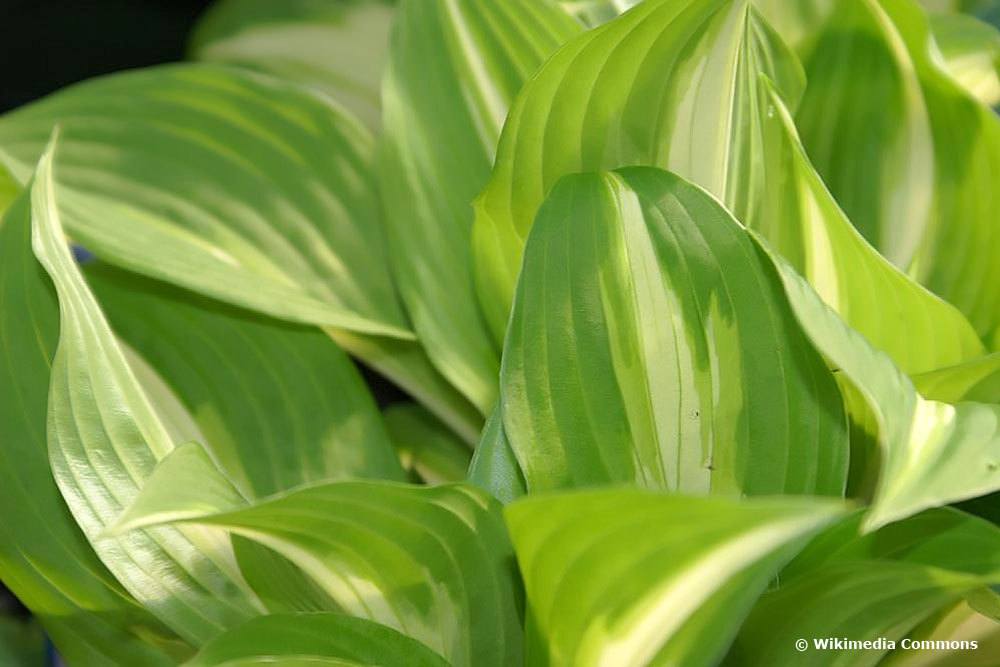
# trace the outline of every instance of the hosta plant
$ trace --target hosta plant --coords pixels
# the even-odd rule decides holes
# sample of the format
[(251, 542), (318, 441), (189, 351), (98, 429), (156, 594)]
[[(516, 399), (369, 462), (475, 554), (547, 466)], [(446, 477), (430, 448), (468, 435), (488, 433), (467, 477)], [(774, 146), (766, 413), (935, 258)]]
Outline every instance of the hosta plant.
[[(190, 62), (111, 75), (76, 85), (0, 117), (0, 578), (36, 616), (70, 665), (354, 665), (405, 666), (1000, 665), (1000, 140), (997, 13), (991, 3), (896, 0), (221, 0), (195, 30)], [(413, 401), (378, 407), (354, 360), (399, 386)]]

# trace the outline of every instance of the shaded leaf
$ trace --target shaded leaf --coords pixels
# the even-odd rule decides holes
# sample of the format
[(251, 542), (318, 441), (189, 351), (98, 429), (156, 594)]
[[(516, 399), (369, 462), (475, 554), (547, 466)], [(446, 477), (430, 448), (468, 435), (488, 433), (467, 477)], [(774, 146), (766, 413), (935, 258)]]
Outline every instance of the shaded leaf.
[(428, 484), (436, 484), (461, 481), (465, 478), (472, 456), (471, 448), (459, 440), (430, 413), (418, 405), (409, 403), (389, 406), (383, 413), (386, 428), (406, 470)]
[(167, 285), (97, 263), (86, 265), (86, 275), (117, 336), (145, 359), (178, 396), (197, 425), (198, 433), (186, 436), (203, 442), (248, 497), (261, 497), (311, 482), (358, 477), (403, 480), (403, 475), (370, 393), (348, 357), (320, 330), (274, 320), (216, 302)]
[(468, 474), (469, 483), (487, 491), (504, 504), (511, 502), (527, 493), (525, 478), (504, 431), (502, 412), (499, 407), (493, 411), (488, 419), (481, 438), (476, 447), (475, 452)]
[(184, 667), (233, 667), (266, 663), (276, 663), (290, 667), (297, 665), (318, 665), (390, 667), (395, 665), (417, 667), (446, 667), (448, 663), (424, 645), (386, 626), (365, 620), (336, 614), (320, 613), (316, 614), (275, 615), (253, 619), (211, 642)]
[(341, 103), (374, 130), (380, 126), (380, 89), (393, 13), (392, 3), (385, 0), (285, 0), (279, 3), (268, 0), (219, 0), (201, 17), (191, 36), (189, 55), (195, 60), (233, 64), (268, 73), (321, 91)]

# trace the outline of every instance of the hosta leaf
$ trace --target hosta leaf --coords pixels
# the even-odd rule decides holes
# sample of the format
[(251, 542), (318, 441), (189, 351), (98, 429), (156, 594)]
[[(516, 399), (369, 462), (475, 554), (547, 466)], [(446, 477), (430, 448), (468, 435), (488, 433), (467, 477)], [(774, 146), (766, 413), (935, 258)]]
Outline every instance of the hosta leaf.
[(930, 19), (931, 31), (945, 61), (946, 69), (961, 86), (983, 103), (992, 106), (1000, 102), (1000, 32), (994, 27), (971, 16), (960, 14), (933, 15)]
[(275, 615), (254, 619), (228, 632), (205, 647), (184, 667), (233, 667), (275, 663), (290, 667), (297, 666), (334, 665), (338, 667), (387, 667), (406, 665), (410, 667), (447, 667), (448, 663), (424, 645), (388, 627), (362, 619), (335, 614), (318, 613), (313, 614)]
[[(240, 509), (188, 519), (204, 526), (220, 528), (271, 548), (302, 568), (343, 613), (385, 624), (427, 645), (455, 665), (518, 665), (521, 658), (521, 634), (517, 583), (512, 565), (512, 552), (499, 512), (499, 504), (482, 492), (467, 486), (416, 487), (382, 482), (342, 482), (304, 488)], [(194, 506), (190, 499), (175, 500), (167, 493), (147, 486), (134, 509), (125, 515), (126, 526), (143, 526)], [(230, 508), (234, 500), (230, 493), (214, 493), (220, 509)], [(195, 461), (187, 474), (211, 478), (202, 461)], [(160, 479), (164, 486), (169, 478), (166, 472)], [(205, 504), (203, 495), (195, 504)]]
[(29, 173), (54, 125), (61, 122), (65, 134), (59, 156), (59, 209), (73, 238), (108, 262), (271, 316), (328, 327), (339, 343), (412, 393), (472, 441), (482, 420), (434, 370), (419, 346), (402, 338), (412, 338), (389, 274), (372, 167), (374, 144), (371, 134), (323, 98), (298, 87), (234, 68), (203, 64), (168, 66), (111, 76), (85, 82), (0, 118), (0, 160), (22, 181)]
[(65, 658), (76, 664), (110, 666), (124, 664), (171, 665), (184, 656), (187, 647), (177, 640), (173, 656), (162, 650), (175, 637), (123, 590), (97, 557), (67, 509), (51, 474), (45, 437), (49, 371), (59, 332), (58, 305), (50, 283), (31, 253), (30, 199), (26, 193), (11, 207), (0, 224), (0, 438), (0, 561), (0, 578), (43, 624)]
[(758, 253), (740, 225), (709, 194), (673, 175), (651, 168), (634, 168), (615, 173), (567, 177), (554, 190), (540, 212), (528, 244), (504, 352), (501, 401), (505, 431), (531, 491), (614, 482), (687, 492), (843, 494), (847, 464), (847, 433), (841, 399), (835, 379), (798, 329), (773, 269)]
[(993, 353), (964, 363), (915, 376), (913, 380), (920, 394), (931, 399), (948, 402), (969, 401), (1000, 404), (1000, 353)]
[(393, 13), (392, 3), (387, 0), (241, 0), (220, 0), (213, 5), (200, 20), (192, 35), (189, 52), (192, 59), (233, 64), (268, 73), (315, 88), (341, 103), (374, 130), (380, 126), (380, 89)]
[(736, 665), (792, 664), (801, 659), (802, 653), (796, 646), (796, 640), (807, 638), (810, 665), (860, 666), (877, 664), (888, 650), (888, 645), (864, 649), (820, 650), (814, 642), (826, 638), (866, 639), (883, 637), (897, 640), (935, 611), (960, 599), (961, 595), (981, 585), (976, 577), (902, 562), (848, 562), (831, 564), (812, 571), (809, 575), (762, 597), (742, 629), (729, 663)]
[(417, 331), (436, 367), (486, 415), (496, 401), (497, 354), (476, 302), (469, 246), (473, 216), (471, 202), (488, 181), (500, 132), (510, 102), (533, 72), (562, 42), (581, 31), (581, 27), (549, 0), (452, 0), (437, 2), (402, 0), (394, 29), (384, 92), (384, 144), (380, 168), (393, 264), (402, 296)]
[(1000, 529), (987, 521), (951, 508), (939, 508), (925, 511), (867, 534), (860, 533), (865, 511), (858, 511), (825, 530), (809, 543), (781, 573), (781, 580), (787, 581), (797, 577), (806, 578), (819, 566), (841, 562), (866, 561), (875, 562), (898, 561), (951, 570), (988, 578), (1000, 574)]
[(753, 224), (815, 289), (827, 304), (877, 348), (887, 353), (900, 368), (909, 374), (926, 372), (975, 358), (985, 351), (973, 327), (959, 311), (910, 279), (875, 251), (846, 218), (810, 163), (798, 138), (792, 118), (775, 89), (764, 81), (769, 102), (768, 110), (762, 122), (766, 179), (759, 207), (751, 218)]
[(197, 424), (200, 438), (249, 497), (262, 497), (306, 483), (355, 477), (403, 480), (403, 474), (368, 389), (347, 356), (320, 330), (274, 320), (203, 298), (164, 284), (96, 263), (86, 266), (87, 277), (118, 337), (143, 357), (178, 396)]
[[(863, 536), (857, 535), (862, 513), (853, 515), (818, 535), (779, 576), (778, 587), (761, 598), (741, 631), (730, 657), (733, 664), (796, 664), (801, 654), (794, 641), (801, 638), (847, 637), (853, 639), (884, 638), (898, 642), (924, 620), (954, 605), (964, 595), (1000, 579), (1000, 529), (982, 520), (950, 509), (929, 511)], [(888, 650), (880, 646), (867, 650), (844, 649), (819, 651), (810, 640), (811, 665), (874, 665)]]
[(597, 26), (615, 18), (640, 2), (642, 0), (558, 0), (565, 11), (576, 17), (588, 26)]
[(995, 234), (997, 179), (1000, 172), (1000, 118), (969, 95), (941, 67), (933, 50), (927, 18), (910, 0), (850, 0), (839, 4), (806, 62), (809, 85), (797, 117), (806, 148), (826, 182), (852, 221), (888, 258), (965, 312), (982, 337), (992, 338), (1000, 325), (1000, 292), (992, 287), (1000, 281), (1000, 236)]
[(55, 123), (65, 129), (60, 154), (60, 212), (74, 238), (101, 257), (207, 294), (289, 319), (406, 338), (407, 326), (386, 273), (366, 271), (385, 262), (376, 198), (370, 183), (371, 136), (324, 100), (277, 81), (218, 66), (184, 65), (149, 69), (91, 80), (4, 116), (0, 124), (0, 157), (21, 181), (27, 177)]
[(416, 403), (390, 405), (383, 413), (386, 427), (406, 470), (428, 484), (437, 484), (464, 480), (471, 461), (472, 451), (466, 444), (459, 440), (431, 414)]
[(764, 172), (759, 168), (761, 93), (758, 78), (763, 72), (776, 82), (786, 99), (796, 101), (802, 89), (801, 67), (751, 7), (748, 0), (647, 0), (617, 19), (570, 41), (540, 69), (520, 94), (505, 125), (492, 178), (476, 204), (474, 247), (477, 285), (482, 306), (494, 335), (502, 339), (520, 265), (524, 242), (540, 205), (556, 182), (566, 174), (636, 165), (651, 165), (666, 168), (697, 183), (725, 202), (740, 220), (754, 205)]
[(70, 253), (56, 207), (51, 148), (42, 157), (32, 190), (33, 249), (57, 288), (60, 311), (60, 341), (53, 360), (49, 391), (48, 440), (51, 469), (71, 512), (103, 562), (134, 597), (185, 639), (196, 644), (257, 613), (260, 605), (245, 589), (226, 541), (200, 531), (161, 528), (118, 538), (104, 538), (103, 531), (133, 500), (159, 460), (171, 452), (175, 444), (142, 389)]
[(864, 523), (865, 530), (871, 530), (929, 508), (981, 495), (1000, 489), (1000, 406), (968, 402), (953, 404), (927, 400), (918, 394), (911, 381), (882, 353), (876, 350), (860, 335), (849, 327), (823, 303), (813, 289), (782, 259), (767, 249), (767, 243), (757, 239), (778, 268), (790, 303), (802, 327), (820, 352), (839, 370), (871, 410), (881, 448), (880, 470), (872, 507)]
[(836, 503), (794, 499), (742, 501), (652, 494), (636, 490), (605, 490), (526, 498), (511, 505), (505, 510), (527, 591), (529, 613), (538, 637), (528, 648), (528, 665), (613, 665), (621, 667), (644, 665), (716, 665), (752, 604), (776, 572), (810, 536), (838, 515)]
[(918, 642), (967, 642), (976, 641), (976, 650), (943, 650), (936, 648), (898, 649), (892, 653), (880, 664), (884, 667), (990, 667), (1000, 649), (1000, 624), (976, 612), (967, 603), (963, 602), (930, 618), (910, 633), (911, 639)]
[(523, 473), (508, 440), (504, 429), (501, 409), (497, 407), (491, 414), (487, 421), (470, 466), (468, 476), (469, 482), (489, 492), (502, 503), (506, 504), (527, 493), (526, 485)]

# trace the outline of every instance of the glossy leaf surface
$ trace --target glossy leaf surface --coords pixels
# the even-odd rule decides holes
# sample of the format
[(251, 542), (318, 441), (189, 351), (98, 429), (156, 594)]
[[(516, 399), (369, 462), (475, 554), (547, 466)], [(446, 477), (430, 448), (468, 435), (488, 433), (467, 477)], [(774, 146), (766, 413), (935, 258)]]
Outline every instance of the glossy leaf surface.
[(758, 253), (742, 227), (708, 193), (668, 173), (650, 167), (605, 174), (569, 177), (557, 186), (541, 210), (529, 240), (504, 353), (501, 406), (505, 433), (525, 475), (529, 492), (606, 483), (635, 483), (646, 487), (694, 493), (761, 494), (788, 493), (842, 494), (847, 473), (847, 432), (840, 394), (832, 375), (800, 331), (772, 267)]

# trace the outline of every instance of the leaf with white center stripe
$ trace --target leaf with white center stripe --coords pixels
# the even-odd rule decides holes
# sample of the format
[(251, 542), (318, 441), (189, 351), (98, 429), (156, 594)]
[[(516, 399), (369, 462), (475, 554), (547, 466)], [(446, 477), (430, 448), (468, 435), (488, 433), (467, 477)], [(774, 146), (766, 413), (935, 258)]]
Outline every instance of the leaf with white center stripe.
[(60, 340), (52, 365), (49, 393), (48, 442), (52, 472), (72, 514), (102, 561), (134, 597), (188, 642), (198, 645), (228, 627), (259, 613), (259, 603), (242, 582), (228, 541), (199, 530), (163, 528), (133, 533), (123, 538), (106, 538), (102, 532), (136, 497), (158, 461), (173, 451), (175, 444), (139, 384), (72, 257), (56, 209), (51, 147), (41, 159), (32, 187), (33, 249), (57, 288), (60, 311)]
[(954, 404), (924, 399), (916, 390), (911, 380), (883, 353), (873, 348), (865, 338), (850, 328), (824, 304), (813, 288), (758, 236), (757, 241), (778, 268), (790, 304), (801, 326), (816, 347), (843, 375), (872, 412), (881, 453), (877, 484), (871, 508), (863, 525), (864, 530), (871, 530), (926, 509), (986, 494), (1000, 489), (1000, 405), (966, 402)]
[(764, 175), (760, 158), (760, 111), (767, 106), (757, 79), (762, 73), (776, 82), (786, 100), (797, 101), (803, 86), (801, 66), (746, 0), (647, 0), (615, 20), (572, 39), (547, 61), (520, 93), (505, 124), (492, 177), (477, 201), (473, 233), (475, 274), (481, 305), (496, 339), (503, 339), (525, 242), (539, 207), (557, 181), (566, 174), (646, 164), (665, 168), (695, 182), (723, 201), (738, 218), (750, 225), (744, 214), (754, 207)]
[[(974, 600), (984, 586), (1000, 583), (1000, 529), (990, 523), (952, 509), (931, 510), (864, 536), (857, 534), (864, 513), (858, 512), (819, 534), (779, 575), (776, 587), (762, 597), (744, 625), (726, 662), (733, 665), (795, 664), (802, 652), (794, 645), (797, 639), (845, 638), (859, 640), (880, 638), (900, 643), (920, 622), (951, 608), (965, 596)], [(810, 645), (811, 664), (846, 666), (874, 665), (889, 651), (888, 644), (867, 649), (831, 646), (820, 652)]]
[(644, 167), (609, 173), (565, 177), (543, 205), (529, 238), (504, 352), (501, 380), (501, 407), (504, 430), (531, 492), (608, 483), (635, 483), (646, 487), (694, 493), (842, 495), (845, 488), (848, 441), (841, 396), (834, 377), (801, 332), (774, 271), (733, 217), (706, 191), (658, 169)]
[(321, 91), (341, 103), (375, 131), (381, 124), (380, 90), (393, 14), (392, 2), (385, 0), (219, 0), (200, 19), (191, 37), (189, 53), (194, 60), (232, 64), (268, 73)]
[(550, 0), (402, 0), (397, 14), (384, 90), (384, 140), (379, 165), (391, 251), (400, 292), (418, 334), (435, 366), (485, 415), (496, 401), (497, 351), (476, 302), (470, 244), (473, 213), (471, 202), (488, 181), (500, 132), (510, 104), (523, 84), (553, 51), (583, 29)]
[(765, 173), (763, 192), (750, 224), (813, 286), (828, 306), (909, 374), (922, 373), (974, 359), (986, 351), (970, 322), (955, 308), (912, 280), (880, 255), (849, 222), (810, 163), (796, 133), (794, 123), (777, 90), (765, 82), (768, 107), (762, 119)]
[(262, 497), (308, 483), (349, 478), (378, 478), (402, 481), (404, 477), (373, 399), (353, 364), (331, 339), (315, 328), (274, 320), (97, 262), (85, 265), (85, 274), (118, 338), (139, 354), (174, 392), (198, 428), (184, 438), (203, 442), (248, 497)]
[(636, 490), (602, 490), (525, 498), (507, 507), (505, 512), (527, 590), (530, 641), (527, 650), (527, 665), (599, 666), (682, 665), (689, 667), (717, 664), (755, 600), (778, 570), (811, 535), (833, 520), (840, 511), (839, 503), (802, 499), (736, 500), (653, 494)]
[(795, 117), (810, 157), (853, 223), (889, 259), (964, 312), (982, 338), (994, 345), (1000, 338), (1000, 292), (993, 287), (1000, 282), (1000, 234), (996, 233), (995, 211), (1000, 207), (1000, 118), (968, 93), (943, 69), (925, 13), (911, 0), (847, 0), (838, 4), (804, 61), (809, 85)]
[(28, 177), (56, 123), (64, 129), (57, 161), (57, 206), (71, 237), (107, 262), (275, 317), (324, 327), (342, 346), (404, 387), (469, 440), (474, 440), (483, 419), (434, 369), (413, 336), (392, 284), (372, 166), (375, 148), (371, 134), (327, 99), (300, 87), (233, 67), (203, 64), (165, 66), (108, 76), (79, 84), (0, 118), (0, 158), (21, 181)]
[[(519, 591), (510, 544), (500, 514), (500, 505), (481, 491), (462, 485), (422, 487), (382, 482), (342, 482), (303, 488), (239, 509), (231, 493), (212, 493), (217, 512), (198, 517), (187, 511), (196, 506), (207, 509), (207, 496), (199, 491), (194, 499), (171, 497), (168, 486), (177, 473), (165, 472), (146, 488), (115, 530), (146, 526), (183, 513), (186, 521), (252, 540), (278, 552), (308, 574), (328, 600), (328, 608), (386, 625), (425, 644), (457, 667), (504, 667), (520, 664), (522, 638)], [(184, 475), (220, 482), (220, 474), (191, 459)]]
[(52, 477), (46, 441), (46, 421), (50, 368), (59, 333), (59, 307), (50, 281), (31, 251), (30, 193), (25, 192), (17, 199), (0, 222), (0, 462), (0, 579), (42, 624), (64, 658), (74, 664), (105, 666), (132, 664), (166, 667), (189, 655), (191, 650), (128, 594), (102, 564), (68, 510)]

